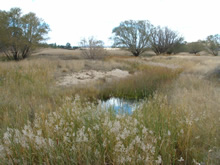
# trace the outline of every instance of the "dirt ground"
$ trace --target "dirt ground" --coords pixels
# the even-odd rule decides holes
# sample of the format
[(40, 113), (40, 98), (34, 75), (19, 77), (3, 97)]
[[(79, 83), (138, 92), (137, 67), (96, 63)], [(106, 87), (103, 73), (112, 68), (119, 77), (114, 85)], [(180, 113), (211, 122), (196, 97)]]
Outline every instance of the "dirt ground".
[(111, 81), (111, 79), (118, 78), (123, 78), (129, 75), (128, 71), (124, 71), (119, 69), (113, 69), (115, 70), (105, 72), (101, 71), (90, 70), (88, 71), (82, 71), (75, 73), (69, 74), (63, 77), (58, 80), (57, 85), (61, 86), (65, 86), (81, 84), (89, 83), (89, 82), (104, 78), (105, 78), (106, 81)]

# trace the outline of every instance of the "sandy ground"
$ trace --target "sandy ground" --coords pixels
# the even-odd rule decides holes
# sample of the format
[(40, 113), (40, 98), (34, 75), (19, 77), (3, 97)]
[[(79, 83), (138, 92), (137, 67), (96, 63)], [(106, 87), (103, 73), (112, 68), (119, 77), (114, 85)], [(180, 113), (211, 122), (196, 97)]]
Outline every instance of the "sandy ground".
[[(119, 69), (113, 69), (115, 70), (107, 71), (98, 71), (94, 70), (82, 71), (74, 73), (69, 74), (64, 76), (65, 77), (60, 77), (56, 84), (59, 86), (68, 86), (73, 85), (84, 84), (88, 83), (93, 82), (99, 79), (103, 79), (103, 77), (106, 81), (110, 81), (113, 79), (118, 79), (126, 77), (130, 75), (128, 71), (123, 70)], [(176, 69), (180, 67), (179, 66), (170, 64), (166, 64), (157, 62), (145, 62), (145, 64), (154, 66), (158, 66), (172, 69)]]
[(70, 74), (63, 77), (58, 80), (57, 85), (62, 86), (67, 86), (71, 85), (84, 84), (89, 83), (96, 80), (103, 78), (110, 80), (116, 78), (123, 78), (129, 75), (128, 71), (124, 71), (119, 69), (114, 69), (114, 70), (106, 72), (100, 71), (91, 70), (87, 71), (83, 71), (75, 73)]

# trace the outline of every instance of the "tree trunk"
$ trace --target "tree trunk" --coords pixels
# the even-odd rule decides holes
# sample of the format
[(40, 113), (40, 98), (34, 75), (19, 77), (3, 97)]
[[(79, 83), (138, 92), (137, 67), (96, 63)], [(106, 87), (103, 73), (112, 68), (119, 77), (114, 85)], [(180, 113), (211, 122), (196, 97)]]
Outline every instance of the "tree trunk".
[(16, 50), (13, 54), (14, 60), (18, 61), (19, 60), (18, 56), (18, 52)]
[(136, 57), (138, 57), (140, 53), (134, 53), (132, 54)]
[(136, 51), (138, 50), (132, 52), (132, 54), (136, 57), (140, 55), (140, 51)]
[(22, 57), (23, 59), (27, 58), (30, 52), (30, 47), (26, 46), (25, 47), (22, 52)]

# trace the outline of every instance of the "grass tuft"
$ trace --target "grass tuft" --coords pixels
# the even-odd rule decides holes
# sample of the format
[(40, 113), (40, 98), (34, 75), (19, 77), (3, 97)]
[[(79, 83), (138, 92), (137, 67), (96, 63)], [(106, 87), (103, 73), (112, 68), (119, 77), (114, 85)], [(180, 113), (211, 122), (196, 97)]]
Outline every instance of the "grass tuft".
[(176, 70), (170, 69), (168, 68), (143, 65), (138, 65), (138, 72), (130, 76), (123, 79), (118, 80), (107, 83), (106, 82), (102, 88), (101, 88), (99, 96), (101, 98), (107, 99), (110, 97), (115, 97), (122, 98), (130, 100), (137, 100), (146, 98), (153, 95), (154, 92), (163, 88), (167, 85), (171, 83), (174, 79), (178, 77), (182, 70), (180, 69)]

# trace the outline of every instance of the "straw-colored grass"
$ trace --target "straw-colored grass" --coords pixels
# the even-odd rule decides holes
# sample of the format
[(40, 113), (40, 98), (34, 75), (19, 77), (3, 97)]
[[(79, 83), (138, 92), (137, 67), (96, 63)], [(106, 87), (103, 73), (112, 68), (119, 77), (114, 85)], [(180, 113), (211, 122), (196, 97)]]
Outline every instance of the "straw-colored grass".
[[(103, 60), (89, 60), (77, 59), (65, 60), (58, 58), (51, 61), (48, 56), (44, 59), (35, 58), (17, 62), (0, 62), (0, 164), (220, 164), (220, 135), (219, 131), (220, 125), (220, 89), (219, 82), (209, 76), (218, 66), (218, 59), (206, 58), (178, 59), (178, 57), (138, 58), (124, 57), (120, 54), (120, 57), (109, 57)], [(91, 86), (61, 87), (56, 86), (56, 80), (66, 74), (83, 70), (111, 70), (116, 68), (127, 70), (132, 74), (124, 79), (108, 81), (102, 80), (88, 84)], [(136, 99), (144, 98), (133, 114), (117, 114), (110, 109), (103, 108), (96, 98), (107, 98), (111, 96)], [(180, 66), (185, 69), (175, 69), (166, 67), (146, 65), (150, 61), (161, 63), (168, 65), (172, 64)], [(77, 93), (81, 98), (76, 97)]]
[(39, 111), (49, 111), (56, 108), (58, 106), (57, 102), (56, 93), (52, 87), (54, 83), (53, 76), (53, 71), (55, 68), (50, 62), (46, 61), (42, 61), (38, 65), (38, 63), (26, 61), (20, 62), (7, 62), (1, 63), (0, 68), (0, 103), (0, 111), (1, 117), (0, 124), (1, 130), (5, 130), (6, 127), (18, 127), (24, 124), (28, 119), (30, 120), (34, 119), (34, 114)]

